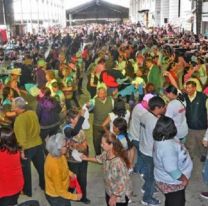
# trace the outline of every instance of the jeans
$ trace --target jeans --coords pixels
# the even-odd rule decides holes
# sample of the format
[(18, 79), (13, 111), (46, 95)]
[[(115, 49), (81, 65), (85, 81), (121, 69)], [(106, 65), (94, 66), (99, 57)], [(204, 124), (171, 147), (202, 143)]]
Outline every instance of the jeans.
[(136, 147), (137, 153), (137, 159), (136, 163), (134, 167), (134, 172), (137, 173), (144, 174), (144, 165), (143, 160), (141, 156), (141, 153), (139, 147), (139, 141), (136, 140), (132, 140), (133, 145)]
[(185, 206), (185, 190), (181, 190), (179, 191), (165, 194), (166, 199), (165, 200), (165, 206)]
[(144, 178), (145, 182), (143, 186), (144, 187), (142, 187), (145, 192), (144, 191), (143, 201), (147, 202), (153, 198), (154, 188), (155, 190), (154, 172), (153, 174), (154, 170), (153, 158), (149, 156), (147, 156), (142, 153), (141, 154), (141, 158), (143, 159), (144, 165)]
[(45, 186), (44, 173), (44, 152), (42, 144), (37, 146), (29, 149), (24, 150), (25, 154), (26, 160), (22, 160), (22, 166), (23, 170), (24, 182), (25, 182), (23, 190), (24, 194), (28, 196), (32, 196), (32, 185), (31, 168), (31, 162), (32, 160), (33, 164), (37, 171), (39, 176), (39, 185), (42, 190), (44, 190)]
[(71, 206), (71, 204), (70, 200), (65, 199), (61, 197), (52, 197), (46, 194), (45, 193), (46, 198), (50, 205), (51, 206)]

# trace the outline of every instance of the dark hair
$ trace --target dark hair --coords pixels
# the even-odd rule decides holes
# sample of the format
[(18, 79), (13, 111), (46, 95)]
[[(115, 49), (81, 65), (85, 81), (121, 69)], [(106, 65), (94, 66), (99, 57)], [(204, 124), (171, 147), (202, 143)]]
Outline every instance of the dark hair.
[(125, 119), (121, 117), (116, 118), (113, 122), (113, 124), (117, 129), (118, 127), (119, 132), (123, 134), (127, 133), (127, 123)]
[(15, 153), (21, 149), (21, 148), (18, 144), (16, 138), (16, 137), (12, 129), (8, 128), (1, 128), (0, 131), (0, 151), (8, 151), (10, 153)]
[(161, 141), (171, 139), (173, 139), (177, 133), (177, 129), (173, 120), (169, 117), (165, 116), (161, 116), (158, 120), (153, 131), (153, 137), (155, 141)]
[(12, 90), (13, 89), (7, 86), (5, 87), (4, 87), (2, 92), (3, 100), (5, 100), (8, 96)]
[(98, 64), (104, 64), (105, 63), (105, 59), (103, 58), (101, 58), (98, 62)]
[(125, 73), (125, 75), (133, 79), (134, 77), (135, 79), (135, 75), (136, 76), (134, 72), (134, 68), (131, 62), (129, 61), (128, 60), (125, 68), (126, 75)]
[(114, 105), (114, 107), (112, 111), (113, 111), (114, 114), (118, 115), (118, 117), (125, 117), (126, 113), (126, 109), (125, 102), (121, 97), (119, 97), (115, 100)]
[(125, 162), (127, 167), (129, 168), (130, 166), (130, 164), (127, 151), (124, 149), (121, 143), (116, 137), (115, 135), (109, 132), (110, 133), (105, 133), (103, 137), (104, 139), (105, 137), (105, 139), (108, 144), (112, 144), (113, 146), (113, 151), (115, 155), (115, 156), (119, 157)]
[(177, 88), (172, 85), (169, 85), (165, 90), (166, 93), (174, 93), (172, 94), (177, 95), (177, 100), (182, 101), (182, 103), (185, 99), (182, 93), (178, 93), (178, 92)]
[(50, 88), (46, 87), (43, 89), (44, 97), (51, 97), (51, 92)]
[(145, 92), (148, 93), (154, 94), (155, 92), (155, 87), (153, 83), (147, 83), (145, 88)]
[(188, 81), (187, 80), (186, 85), (192, 85), (192, 87), (196, 87), (196, 85), (197, 87), (196, 82), (192, 81)]
[(149, 108), (152, 112), (156, 107), (160, 108), (165, 106), (165, 102), (164, 101), (161, 97), (157, 96), (155, 96), (151, 98), (148, 103)]
[(50, 85), (54, 88), (59, 88), (58, 82), (54, 82)]
[(77, 115), (79, 115), (79, 109), (76, 107), (72, 107), (71, 109), (67, 111), (66, 119), (68, 123), (69, 122), (70, 124), (71, 120), (72, 119), (76, 118)]
[(178, 91), (177, 88), (172, 85), (169, 85), (165, 90), (166, 93), (173, 93), (174, 95), (178, 95)]

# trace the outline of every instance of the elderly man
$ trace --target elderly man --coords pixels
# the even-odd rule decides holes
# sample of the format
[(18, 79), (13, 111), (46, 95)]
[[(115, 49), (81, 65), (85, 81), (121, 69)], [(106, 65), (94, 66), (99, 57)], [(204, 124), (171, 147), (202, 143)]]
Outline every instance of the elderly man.
[(22, 160), (24, 180), (25, 182), (24, 186), (23, 191), (25, 195), (32, 196), (32, 192), (31, 171), (31, 161), (32, 161), (39, 175), (39, 185), (43, 191), (45, 186), (44, 177), (44, 153), (42, 145), (42, 141), (40, 137), (40, 127), (36, 113), (34, 111), (28, 110), (26, 108), (26, 104), (25, 100), (21, 97), (18, 97), (13, 100), (12, 105), (12, 109), (15, 113), (16, 111), (17, 116), (14, 123), (14, 130), (17, 140), (19, 144), (22, 148)]
[(102, 154), (101, 153), (101, 139), (104, 133), (104, 131), (101, 125), (108, 115), (112, 111), (114, 103), (114, 102), (111, 96), (107, 96), (107, 92), (106, 88), (102, 87), (99, 87), (97, 91), (97, 95), (94, 99), (90, 101), (90, 105), (93, 109), (94, 118), (93, 125), (93, 142), (96, 155)]

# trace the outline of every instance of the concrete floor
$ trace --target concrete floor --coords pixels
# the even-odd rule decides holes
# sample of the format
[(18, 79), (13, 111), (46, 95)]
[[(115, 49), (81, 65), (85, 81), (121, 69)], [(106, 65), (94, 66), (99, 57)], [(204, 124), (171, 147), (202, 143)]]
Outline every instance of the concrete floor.
[[(91, 206), (102, 206), (106, 205), (104, 195), (104, 188), (102, 176), (102, 167), (93, 163), (89, 163), (88, 170), (88, 187), (87, 185), (88, 192), (88, 197), (91, 201)], [(199, 195), (201, 191), (208, 191), (208, 187), (203, 184), (201, 176), (202, 166), (201, 162), (196, 158), (194, 161), (194, 168), (190, 183), (187, 188), (186, 193), (186, 206), (208, 206), (208, 200), (201, 199)], [(49, 206), (44, 196), (44, 193), (40, 189), (38, 185), (38, 179), (36, 171), (35, 171), (34, 166), (32, 170), (33, 176), (33, 197), (29, 198), (23, 195), (21, 195), (19, 199), (19, 203), (32, 199), (40, 201), (40, 206)], [(143, 182), (137, 173), (131, 176), (133, 187), (133, 194), (131, 206), (137, 206), (142, 205), (140, 202), (142, 198), (142, 195), (140, 191)], [(90, 147), (90, 155), (94, 155), (92, 144), (92, 132), (90, 128), (86, 133)], [(89, 98), (85, 90), (84, 93), (80, 99), (81, 104), (89, 100)], [(161, 205), (164, 205), (164, 197), (160, 192), (157, 197), (162, 201)], [(72, 202), (72, 206), (82, 206), (85, 204), (78, 202)], [(85, 81), (83, 87), (86, 88)], [(90, 119), (92, 123), (92, 116)]]
[[(90, 163), (88, 169), (88, 197), (91, 201), (91, 206), (105, 206), (104, 189), (102, 177), (102, 166)], [(199, 195), (201, 191), (208, 191), (208, 189), (203, 183), (201, 177), (201, 164), (199, 161), (195, 166), (190, 183), (186, 191), (186, 206), (208, 206), (208, 200), (202, 199)], [(39, 201), (41, 206), (49, 206), (44, 196), (43, 191), (41, 191), (38, 185), (38, 179), (36, 171), (35, 171), (34, 166), (32, 170), (33, 174), (33, 198), (29, 198), (25, 196), (21, 195), (19, 199), (19, 203), (28, 200), (33, 199)], [(133, 194), (132, 201), (131, 206), (137, 206), (142, 205), (140, 202), (142, 198), (142, 194), (140, 190), (143, 183), (139, 175), (135, 174), (131, 176), (131, 178), (133, 185)], [(160, 192), (156, 197), (162, 201), (161, 205), (163, 205), (164, 197)], [(85, 204), (78, 202), (72, 202), (72, 206), (82, 206)]]

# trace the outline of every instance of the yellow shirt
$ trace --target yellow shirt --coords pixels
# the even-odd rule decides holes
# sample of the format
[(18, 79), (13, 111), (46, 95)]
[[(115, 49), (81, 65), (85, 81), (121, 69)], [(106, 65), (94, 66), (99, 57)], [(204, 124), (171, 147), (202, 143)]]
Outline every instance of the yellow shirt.
[(60, 157), (55, 157), (48, 154), (48, 156), (46, 158), (44, 166), (45, 184), (45, 191), (47, 195), (54, 197), (60, 197), (71, 200), (77, 200), (77, 194), (73, 194), (69, 192), (68, 193), (69, 183), (69, 177), (73, 175), (73, 174), (68, 168), (66, 157), (63, 155)]

